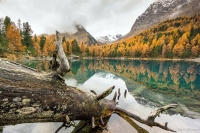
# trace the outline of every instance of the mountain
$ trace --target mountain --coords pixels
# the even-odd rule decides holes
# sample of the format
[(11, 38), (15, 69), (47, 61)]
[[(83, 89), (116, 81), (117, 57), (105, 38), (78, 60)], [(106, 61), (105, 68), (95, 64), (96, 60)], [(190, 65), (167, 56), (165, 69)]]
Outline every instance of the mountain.
[(79, 25), (76, 25), (76, 30), (78, 30), (74, 33), (61, 33), (62, 38), (64, 35), (66, 39), (67, 40), (71, 40), (76, 39), (79, 43), (83, 43), (82, 42), (88, 45), (88, 46), (98, 44), (96, 45), (100, 45), (99, 41), (98, 43), (97, 41), (90, 33), (86, 31), (86, 30), (83, 26)]
[(115, 35), (109, 35), (96, 37), (96, 40), (103, 43), (111, 43), (121, 38), (123, 36), (121, 34), (117, 34)]
[(198, 0), (158, 0), (158, 1), (150, 5), (143, 14), (138, 17), (132, 27), (129, 33), (124, 36), (123, 38), (127, 38), (131, 36), (139, 33), (147, 29), (151, 28), (156, 25), (163, 21), (183, 16), (193, 16), (199, 13), (200, 9), (200, 1)]

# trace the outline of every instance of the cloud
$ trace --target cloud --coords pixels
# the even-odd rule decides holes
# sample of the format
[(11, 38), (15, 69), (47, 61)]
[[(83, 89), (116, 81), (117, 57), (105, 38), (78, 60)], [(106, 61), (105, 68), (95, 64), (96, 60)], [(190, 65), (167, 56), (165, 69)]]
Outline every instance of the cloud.
[(32, 27), (33, 31), (38, 34), (47, 33), (51, 34), (58, 30), (62, 32), (75, 32), (74, 24), (76, 23), (84, 26), (92, 35), (96, 36), (110, 34), (116, 34), (118, 33), (125, 34), (129, 31), (135, 20), (139, 15), (143, 13), (148, 6), (156, 0), (106, 0), (58, 0), (54, 1), (46, 0), (33, 0), (35, 1), (29, 0), (0, 0), (0, 10), (1, 8), (0, 17), (10, 16), (12, 20), (16, 22), (20, 18), (22, 22), (29, 22)]

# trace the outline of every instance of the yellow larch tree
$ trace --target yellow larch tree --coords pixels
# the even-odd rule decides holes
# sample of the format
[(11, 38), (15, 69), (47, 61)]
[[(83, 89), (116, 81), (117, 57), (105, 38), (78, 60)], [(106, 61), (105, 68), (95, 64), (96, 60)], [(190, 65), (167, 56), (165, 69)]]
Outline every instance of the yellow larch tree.
[(164, 44), (162, 48), (162, 56), (164, 59), (165, 55), (167, 49), (167, 46)]
[(180, 57), (184, 49), (184, 46), (181, 44), (176, 44), (173, 49), (174, 56), (175, 55), (177, 56)]
[(15, 51), (21, 52), (25, 51), (25, 46), (22, 45), (21, 42), (22, 37), (21, 36), (18, 29), (17, 28), (14, 24), (10, 25), (9, 24), (7, 31), (6, 36), (8, 40), (8, 46), (11, 51), (17, 50)]
[(41, 49), (39, 44), (38, 41), (34, 41), (33, 44), (34, 44), (35, 54), (36, 56), (40, 56), (41, 52), (40, 49)]
[(149, 44), (147, 43), (145, 43), (142, 50), (142, 56), (144, 57), (148, 57), (150, 51)]
[(198, 46), (198, 45), (194, 46), (192, 48), (192, 54), (197, 57), (199, 54), (200, 50)]
[(68, 52), (67, 51), (66, 43), (65, 40), (62, 44), (64, 53)]

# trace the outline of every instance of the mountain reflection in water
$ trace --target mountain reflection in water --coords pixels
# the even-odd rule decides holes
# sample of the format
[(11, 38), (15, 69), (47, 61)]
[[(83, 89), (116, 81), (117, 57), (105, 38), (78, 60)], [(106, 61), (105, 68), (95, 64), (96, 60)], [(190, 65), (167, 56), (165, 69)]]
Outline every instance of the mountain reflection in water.
[[(112, 94), (107, 97), (108, 99), (112, 99), (115, 92), (120, 88), (122, 94), (119, 100), (119, 106), (135, 114), (146, 118), (153, 108), (172, 103), (176, 103), (180, 105), (179, 107), (168, 112), (171, 115), (165, 114), (161, 114), (161, 116), (155, 120), (162, 123), (168, 122), (169, 127), (174, 129), (181, 133), (196, 129), (195, 132), (200, 132), (200, 100), (200, 64), (193, 62), (183, 62), (161, 61), (133, 61), (111, 60), (84, 60), (80, 61), (70, 62), (72, 71), (65, 76), (66, 82), (69, 85), (76, 86), (88, 91), (95, 90), (98, 94), (110, 86), (115, 85), (115, 89)], [(49, 131), (54, 131), (62, 123), (45, 123), (42, 127), (41, 123), (32, 124), (21, 124), (14, 126), (8, 126), (4, 128), (4, 133), (15, 132), (20, 132), (20, 133), (28, 131), (33, 133), (37, 132), (47, 133)], [(110, 132), (115, 133), (132, 133), (137, 131), (123, 119), (116, 115), (112, 115), (108, 123)], [(22, 63), (31, 67), (36, 68), (40, 71), (48, 69), (48, 61), (23, 61)], [(148, 131), (153, 133), (158, 132), (167, 132), (155, 127), (151, 128), (136, 122), (139, 125)], [(65, 131), (63, 128), (61, 132), (72, 132), (69, 128)], [(125, 99), (123, 94), (127, 90), (129, 90)]]

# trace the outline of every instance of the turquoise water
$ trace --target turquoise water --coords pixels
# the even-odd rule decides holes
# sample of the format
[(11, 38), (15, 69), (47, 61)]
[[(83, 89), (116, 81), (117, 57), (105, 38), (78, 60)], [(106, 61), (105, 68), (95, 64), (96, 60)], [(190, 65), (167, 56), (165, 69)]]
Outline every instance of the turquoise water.
[[(200, 63), (179, 61), (139, 61), (111, 60), (83, 60), (81, 61), (70, 61), (70, 64), (72, 71), (65, 76), (66, 82), (69, 85), (78, 87), (87, 91), (91, 90), (95, 90), (98, 94), (112, 85), (116, 85), (114, 92), (106, 98), (112, 99), (115, 91), (117, 91), (119, 87), (123, 95), (124, 90), (129, 90), (126, 98), (122, 95), (119, 99), (119, 107), (123, 108), (146, 119), (148, 115), (155, 107), (173, 103), (177, 103), (179, 107), (175, 109), (168, 111), (168, 114), (161, 114), (161, 116), (155, 120), (163, 123), (167, 121), (169, 126), (170, 127), (181, 133), (191, 131), (196, 133), (200, 131), (200, 70)], [(48, 123), (44, 124), (38, 123), (33, 124), (22, 124), (14, 126), (8, 126), (4, 129), (4, 133), (9, 133), (9, 131), (22, 132), (22, 128), (34, 133), (41, 130), (45, 133), (53, 132), (61, 123)], [(115, 133), (132, 133), (137, 131), (125, 121), (117, 115), (112, 115), (108, 123), (110, 132)], [(35, 68), (39, 71), (48, 71), (48, 61), (39, 61), (28, 60), (19, 62), (23, 64)], [(136, 122), (140, 126), (152, 133), (159, 132), (167, 132), (158, 128), (151, 128)], [(64, 129), (60, 132), (71, 132), (72, 128), (65, 131)]]

